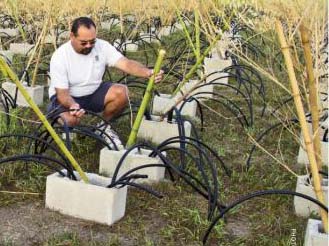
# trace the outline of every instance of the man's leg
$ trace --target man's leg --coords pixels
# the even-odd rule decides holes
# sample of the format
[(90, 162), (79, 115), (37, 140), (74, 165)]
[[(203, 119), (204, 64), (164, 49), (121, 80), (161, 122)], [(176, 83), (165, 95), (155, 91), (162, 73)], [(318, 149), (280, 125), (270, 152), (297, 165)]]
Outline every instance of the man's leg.
[(108, 90), (105, 97), (104, 102), (105, 107), (104, 108), (103, 115), (104, 119), (108, 121), (109, 120), (113, 118), (113, 116), (114, 116), (122, 112), (128, 103), (128, 90), (126, 86), (124, 85), (117, 84), (113, 84)]

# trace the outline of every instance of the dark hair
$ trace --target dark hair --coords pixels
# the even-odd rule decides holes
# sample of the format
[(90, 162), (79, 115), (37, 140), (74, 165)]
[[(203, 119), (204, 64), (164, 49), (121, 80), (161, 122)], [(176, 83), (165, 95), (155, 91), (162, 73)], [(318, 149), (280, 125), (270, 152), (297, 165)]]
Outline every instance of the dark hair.
[(80, 17), (73, 20), (71, 28), (71, 32), (76, 36), (78, 35), (78, 30), (80, 26), (83, 26), (89, 29), (93, 26), (96, 30), (96, 26), (92, 19), (91, 19), (87, 17)]

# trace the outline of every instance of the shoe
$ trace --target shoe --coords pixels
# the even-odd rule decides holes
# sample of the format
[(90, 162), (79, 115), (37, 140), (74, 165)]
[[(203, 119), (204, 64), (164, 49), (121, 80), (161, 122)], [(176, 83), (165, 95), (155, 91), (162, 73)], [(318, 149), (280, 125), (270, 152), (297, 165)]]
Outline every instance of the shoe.
[[(111, 149), (115, 149), (115, 145), (118, 147), (119, 150), (124, 149), (123, 145), (117, 133), (112, 129), (110, 125), (103, 122), (97, 124), (97, 129), (101, 130), (97, 132), (99, 133), (99, 135), (104, 138), (104, 139), (109, 145)], [(113, 141), (115, 144), (114, 146)]]

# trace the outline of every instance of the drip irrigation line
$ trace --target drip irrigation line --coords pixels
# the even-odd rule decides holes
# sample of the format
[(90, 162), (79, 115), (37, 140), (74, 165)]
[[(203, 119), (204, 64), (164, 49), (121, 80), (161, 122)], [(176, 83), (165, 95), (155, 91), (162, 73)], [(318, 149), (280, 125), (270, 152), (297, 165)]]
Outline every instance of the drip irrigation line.
[[(231, 175), (231, 171), (227, 168), (225, 164), (218, 155), (215, 151), (206, 144), (197, 139), (196, 139), (189, 137), (185, 137), (186, 139), (185, 143), (189, 143), (187, 140), (196, 142), (197, 143), (211, 152), (221, 164), (227, 176), (230, 177)], [(169, 144), (176, 143), (174, 142), (180, 141), (177, 136), (168, 139), (164, 141), (159, 145), (158, 144), (158, 149), (161, 150), (161, 148)]]
[[(180, 177), (189, 185), (196, 191), (204, 197), (204, 193), (199, 190), (192, 181), (187, 178), (182, 171), (175, 166), (162, 154), (158, 148), (155, 148), (149, 145), (143, 144), (139, 144), (134, 146), (136, 147), (134, 148), (142, 147), (142, 146), (151, 148), (154, 151), (148, 156), (157, 155), (158, 155), (162, 162), (170, 167), (171, 168), (166, 170), (169, 170), (171, 169)], [(217, 200), (218, 194), (217, 196), (218, 190), (218, 186), (215, 185), (215, 186), (213, 194), (212, 192), (208, 193), (205, 198), (207, 198), (211, 203), (209, 206), (208, 213), (208, 217), (211, 218), (217, 205), (219, 204), (220, 205)], [(217, 182), (217, 176), (215, 172), (216, 179), (215, 177), (214, 182), (214, 184), (218, 183)], [(190, 175), (187, 176), (191, 176), (191, 173)]]
[[(73, 170), (73, 168), (68, 160), (58, 149), (51, 145), (49, 145), (49, 143), (45, 141), (44, 140), (32, 135), (18, 134), (3, 134), (5, 135), (0, 135), (0, 140), (4, 139), (5, 138), (24, 138), (42, 142), (43, 143), (50, 146), (47, 146), (56, 154), (59, 156), (65, 165), (65, 168), (68, 170)], [(28, 149), (30, 150), (30, 145)]]
[(16, 162), (21, 160), (25, 162), (26, 165), (28, 161), (29, 162), (32, 162), (36, 164), (41, 164), (48, 167), (49, 168), (54, 171), (58, 172), (58, 173), (63, 176), (67, 176), (62, 172), (62, 169), (59, 169), (49, 163), (50, 162), (52, 162), (58, 165), (66, 170), (70, 178), (71, 179), (76, 180), (76, 178), (72, 170), (67, 169), (65, 165), (63, 163), (56, 159), (48, 156), (38, 155), (26, 154), (22, 154), (24, 155), (17, 155), (0, 159), (0, 164), (3, 164), (12, 162)]
[[(130, 186), (135, 187), (139, 189), (143, 190), (153, 195), (158, 198), (164, 198), (162, 197), (164, 196), (159, 193), (153, 190), (152, 189), (142, 185), (136, 183), (125, 181), (119, 181), (121, 182), (116, 182), (115, 186), (116, 185), (120, 185), (120, 184), (125, 186), (129, 185)], [(109, 188), (115, 188), (111, 185), (108, 185), (110, 186), (106, 186)]]
[(247, 170), (249, 170), (251, 163), (252, 156), (257, 146), (256, 147), (256, 143), (259, 143), (263, 138), (264, 137), (271, 131), (280, 126), (284, 124), (288, 124), (286, 125), (289, 126), (295, 124), (299, 122), (297, 119), (291, 119), (284, 122), (279, 122), (273, 125), (268, 128), (263, 132), (259, 135), (255, 141), (257, 142), (253, 144), (251, 149), (249, 152), (248, 158), (246, 162), (246, 166)]
[(238, 205), (244, 202), (257, 197), (268, 195), (288, 195), (297, 196), (308, 200), (314, 203), (319, 206), (327, 212), (328, 212), (328, 208), (317, 200), (311, 197), (304, 194), (292, 191), (286, 190), (262, 190), (264, 191), (259, 191), (249, 194), (246, 195), (233, 202), (220, 212), (220, 213), (213, 221), (206, 231), (203, 238), (203, 244), (205, 245), (207, 242), (209, 235), (214, 227), (218, 222), (221, 218), (223, 218), (225, 214)]
[[(217, 102), (221, 104), (231, 112), (239, 122), (243, 128), (251, 126), (250, 125), (247, 119), (247, 118), (243, 112), (236, 103), (235, 103), (226, 97), (217, 93), (211, 92), (200, 92), (195, 94), (194, 95), (194, 96), (203, 95), (213, 95), (218, 97), (218, 99), (214, 98), (204, 97), (196, 97), (199, 99), (205, 99)], [(233, 109), (226, 103), (225, 102), (227, 102), (233, 106)], [(224, 98), (224, 102), (222, 101), (218, 100), (222, 98), (223, 100)], [(238, 114), (235, 110), (234, 112), (234, 107), (238, 112)], [(242, 117), (243, 121), (241, 119)]]
[(195, 101), (197, 105), (197, 110), (199, 111), (201, 126), (201, 131), (205, 130), (204, 129), (204, 118), (203, 111), (201, 105), (201, 104), (198, 99), (194, 97), (194, 95), (193, 94), (192, 96), (185, 98), (179, 109), (179, 110), (181, 113), (183, 109), (186, 104), (186, 103), (190, 102)]

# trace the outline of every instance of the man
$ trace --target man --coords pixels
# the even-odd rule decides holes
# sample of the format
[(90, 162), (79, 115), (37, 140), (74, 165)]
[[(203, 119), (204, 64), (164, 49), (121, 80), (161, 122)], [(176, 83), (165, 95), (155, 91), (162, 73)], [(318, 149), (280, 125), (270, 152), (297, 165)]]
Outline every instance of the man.
[[(117, 68), (124, 72), (138, 77), (149, 78), (153, 75), (153, 70), (146, 67), (138, 62), (125, 57), (106, 41), (96, 38), (96, 25), (90, 18), (84, 17), (79, 17), (72, 22), (70, 40), (58, 48), (54, 53), (51, 59), (50, 66), (50, 71), (51, 83), (49, 89), (50, 104), (47, 110), (63, 109), (67, 111), (60, 114), (61, 119), (71, 126), (77, 125), (87, 109), (94, 112), (103, 112), (104, 119), (109, 120), (124, 109), (128, 101), (128, 91), (126, 86), (109, 82), (102, 82), (102, 77), (107, 66), (112, 66)], [(121, 143), (115, 133), (110, 128), (107, 132), (118, 144)], [(160, 82), (163, 76), (163, 70), (155, 77), (155, 82)]]

